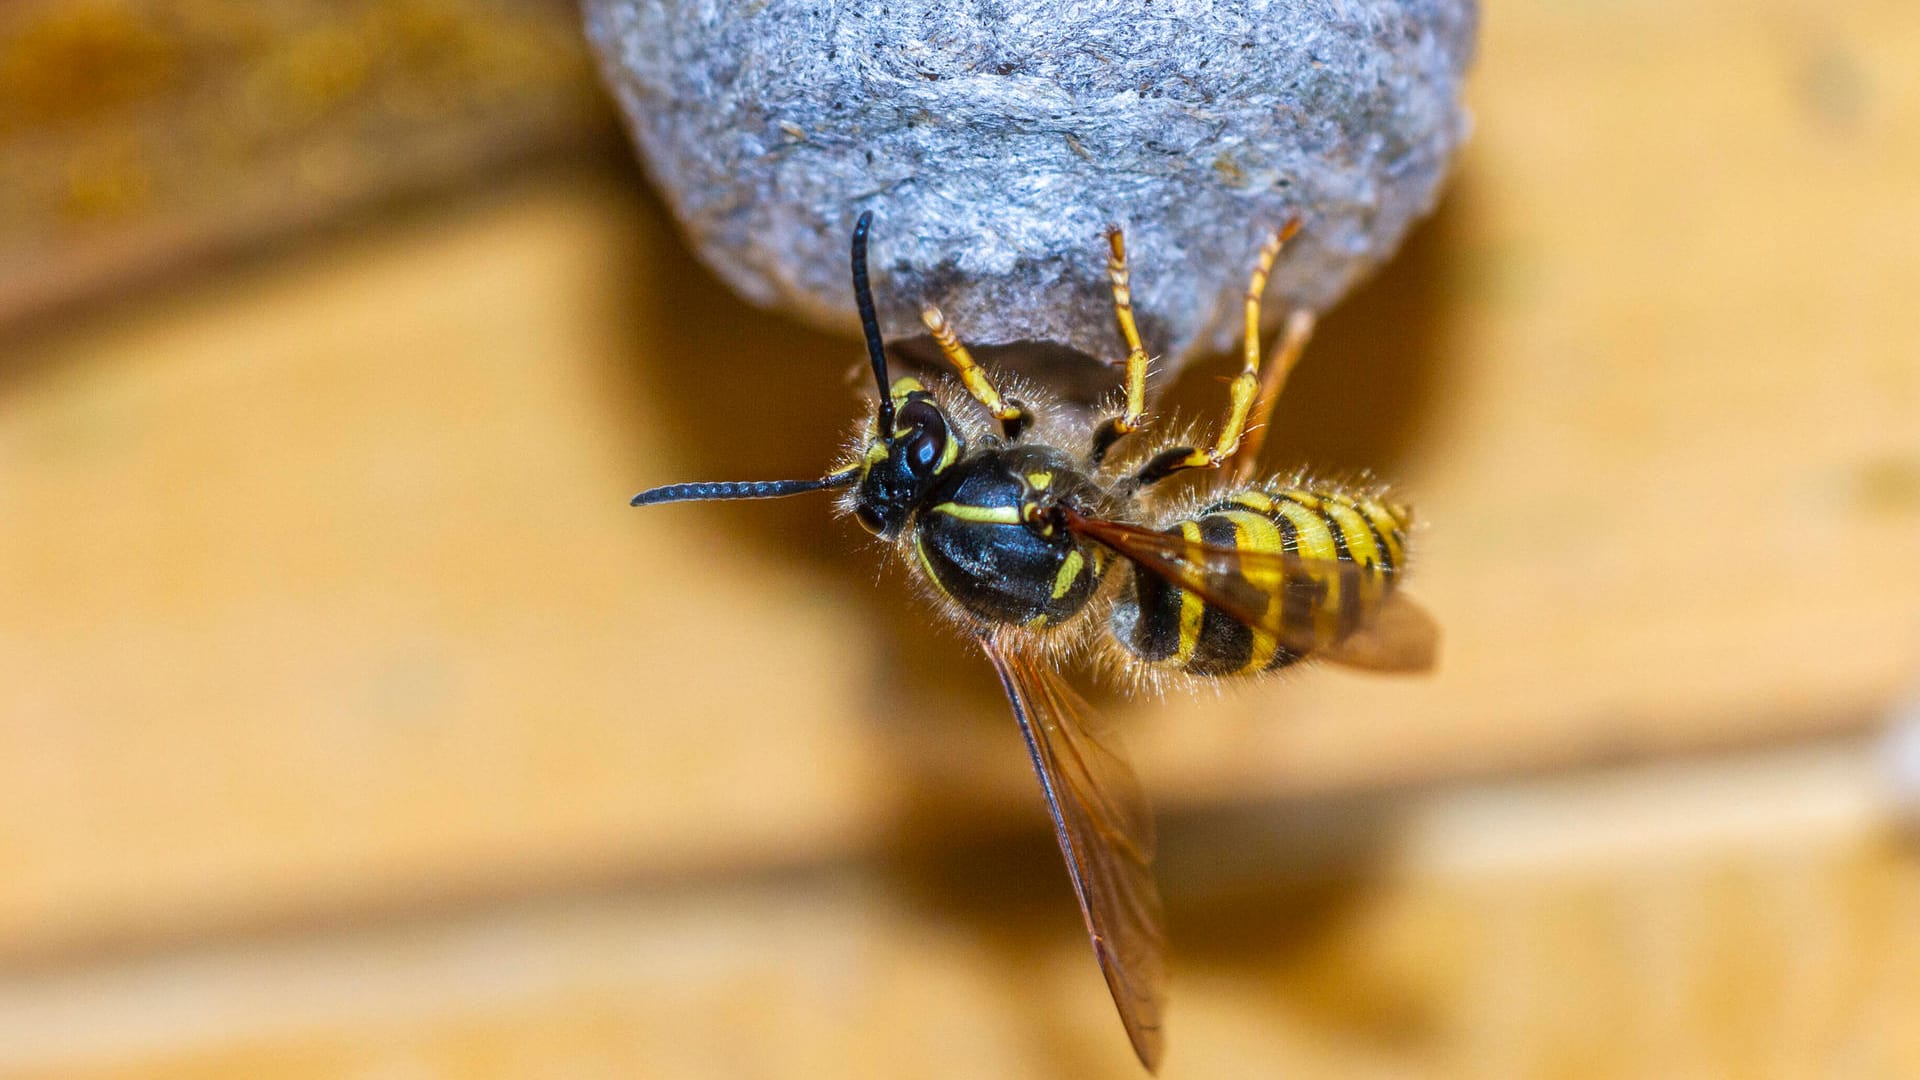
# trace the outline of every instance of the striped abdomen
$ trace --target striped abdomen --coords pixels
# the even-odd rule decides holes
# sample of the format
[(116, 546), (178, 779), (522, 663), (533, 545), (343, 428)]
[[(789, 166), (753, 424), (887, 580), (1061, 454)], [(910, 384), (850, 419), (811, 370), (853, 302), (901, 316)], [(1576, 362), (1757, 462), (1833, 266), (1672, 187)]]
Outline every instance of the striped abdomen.
[[(1371, 497), (1320, 489), (1239, 492), (1212, 504), (1196, 516), (1162, 530), (1196, 543), (1245, 551), (1291, 553), (1304, 559), (1358, 564), (1367, 571), (1343, 578), (1332, 574), (1260, 582), (1280, 606), (1289, 644), (1333, 644), (1364, 623), (1389, 588), (1388, 573), (1403, 565), (1408, 512)], [(1209, 677), (1279, 669), (1301, 659), (1312, 647), (1288, 648), (1274, 633), (1254, 629), (1142, 567), (1134, 567), (1130, 588), (1115, 605), (1110, 628), (1122, 644), (1143, 661)]]

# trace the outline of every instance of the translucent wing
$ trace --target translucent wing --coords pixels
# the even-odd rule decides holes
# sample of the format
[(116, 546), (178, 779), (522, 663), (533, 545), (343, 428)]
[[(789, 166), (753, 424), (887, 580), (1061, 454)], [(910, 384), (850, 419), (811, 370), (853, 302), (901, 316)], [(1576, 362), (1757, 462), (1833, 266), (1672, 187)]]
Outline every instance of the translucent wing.
[(1398, 673), (1419, 673), (1431, 671), (1437, 662), (1439, 627), (1431, 615), (1401, 591), (1390, 589), (1355, 630), (1330, 646), (1318, 650), (1316, 654), (1346, 666), (1371, 671)]
[(1273, 634), (1281, 647), (1373, 671), (1414, 672), (1431, 670), (1437, 655), (1438, 627), (1431, 617), (1397, 589), (1396, 571), (1351, 561), (1308, 558), (1294, 553), (1250, 550), (1206, 544), (1141, 526), (1066, 512), (1067, 528), (1114, 551), (1250, 627)]
[(1121, 754), (1096, 735), (1098, 721), (1091, 708), (1057, 673), (1024, 653), (982, 635), (981, 644), (997, 672), (1025, 737), (1099, 964), (1138, 1058), (1149, 1071), (1156, 1069), (1163, 1050), (1162, 1017), (1166, 979), (1161, 901), (1152, 877), (1153, 822), (1137, 780)]

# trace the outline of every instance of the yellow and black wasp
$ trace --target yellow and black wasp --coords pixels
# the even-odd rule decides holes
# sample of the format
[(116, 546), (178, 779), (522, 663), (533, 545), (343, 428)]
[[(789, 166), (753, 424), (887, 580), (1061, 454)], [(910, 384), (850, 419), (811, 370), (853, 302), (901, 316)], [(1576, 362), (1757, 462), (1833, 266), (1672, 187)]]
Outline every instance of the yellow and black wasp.
[[(852, 278), (878, 398), (839, 467), (817, 480), (674, 484), (641, 492), (631, 505), (772, 497), (840, 489), (839, 509), (895, 549), (913, 577), (979, 644), (1000, 678), (1036, 770), (1093, 947), (1133, 1047), (1149, 1071), (1161, 1059), (1165, 972), (1161, 906), (1152, 878), (1153, 826), (1138, 783), (1082, 698), (1059, 676), (1057, 660), (1091, 648), (1140, 677), (1210, 679), (1275, 671), (1312, 656), (1373, 670), (1418, 671), (1432, 666), (1437, 636), (1433, 622), (1397, 588), (1406, 564), (1410, 512), (1374, 491), (1302, 482), (1249, 483), (1265, 419), (1313, 327), (1310, 314), (1295, 314), (1261, 377), (1260, 302), (1271, 265), (1298, 222), (1274, 232), (1262, 246), (1245, 297), (1244, 365), (1231, 384), (1229, 412), (1212, 447), (1182, 445), (1134, 454), (1111, 453), (1144, 428), (1147, 357), (1134, 320), (1123, 236), (1110, 231), (1108, 269), (1119, 327), (1127, 349), (1124, 395), (1114, 417), (1078, 427), (1032, 394), (1002, 396), (935, 307), (922, 316), (959, 380), (890, 379), (868, 278), (869, 211), (859, 218), (852, 237)], [(1191, 470), (1216, 470), (1230, 478), (1196, 501), (1172, 502), (1159, 485)]]

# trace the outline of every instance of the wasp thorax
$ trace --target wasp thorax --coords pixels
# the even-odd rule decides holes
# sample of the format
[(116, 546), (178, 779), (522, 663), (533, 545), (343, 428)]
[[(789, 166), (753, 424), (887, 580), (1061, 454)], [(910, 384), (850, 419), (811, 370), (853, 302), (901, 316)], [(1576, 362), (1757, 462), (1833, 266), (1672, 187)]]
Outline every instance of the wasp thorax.
[(886, 538), (896, 537), (915, 509), (922, 503), (933, 480), (955, 461), (963, 447), (960, 438), (935, 400), (915, 383), (914, 388), (898, 394), (891, 434), (875, 434), (867, 446), (855, 495), (854, 512), (856, 519), (869, 531)]
[(1090, 599), (1105, 564), (1097, 552), (1074, 537), (1059, 521), (1062, 506), (1086, 513), (1098, 495), (1070, 456), (1050, 446), (1022, 444), (975, 454), (938, 479), (915, 523), (914, 545), (921, 567), (944, 594), (981, 621), (1040, 627), (1060, 624), (1075, 615)]

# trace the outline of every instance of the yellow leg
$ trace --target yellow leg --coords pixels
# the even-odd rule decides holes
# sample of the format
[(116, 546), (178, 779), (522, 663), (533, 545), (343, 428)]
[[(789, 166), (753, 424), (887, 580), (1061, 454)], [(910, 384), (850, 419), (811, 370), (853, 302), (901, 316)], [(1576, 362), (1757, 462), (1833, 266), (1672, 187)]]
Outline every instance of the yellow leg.
[(1235, 456), (1234, 480), (1237, 485), (1244, 485), (1251, 479), (1259, 453), (1266, 438), (1268, 421), (1289, 374), (1299, 361), (1316, 325), (1316, 315), (1311, 311), (1302, 309), (1291, 313), (1285, 325), (1282, 336), (1267, 358), (1259, 388), (1243, 438)]
[(1228, 415), (1221, 427), (1214, 446), (1209, 449), (1185, 447), (1163, 452), (1147, 463), (1139, 475), (1140, 483), (1151, 483), (1186, 469), (1217, 468), (1236, 455), (1260, 386), (1260, 303), (1272, 266), (1285, 242), (1298, 231), (1299, 223), (1296, 218), (1274, 233), (1262, 247), (1245, 295), (1245, 338), (1242, 369), (1230, 383)]
[(1110, 253), (1108, 267), (1116, 317), (1127, 347), (1124, 415), (1118, 419), (1119, 434), (1137, 431), (1144, 422), (1146, 376), (1149, 359), (1140, 337), (1133, 314), (1129, 272), (1122, 233), (1117, 227), (1109, 232)]
[(922, 319), (948, 360), (956, 369), (964, 387), (1000, 424), (1004, 435), (1010, 440), (1016, 438), (1031, 422), (1032, 416), (1017, 402), (1003, 398), (961, 342), (942, 314), (936, 307), (929, 305), (923, 309)]
[(1109, 420), (1096, 432), (1091, 455), (1093, 463), (1097, 465), (1114, 443), (1124, 436), (1140, 430), (1145, 425), (1145, 395), (1149, 358), (1139, 334), (1133, 312), (1129, 273), (1122, 230), (1115, 226), (1108, 232), (1109, 250), (1108, 270), (1117, 322), (1128, 350), (1125, 362), (1125, 396), (1122, 415)]

